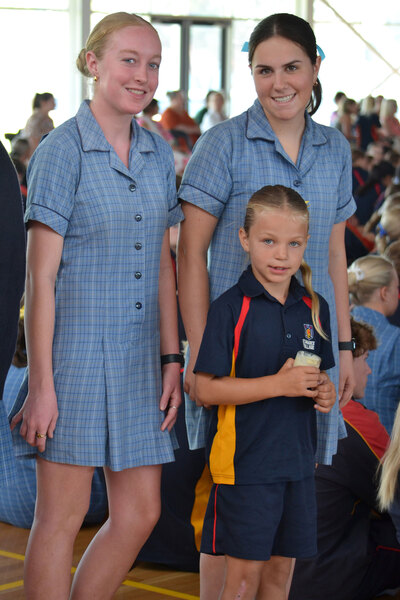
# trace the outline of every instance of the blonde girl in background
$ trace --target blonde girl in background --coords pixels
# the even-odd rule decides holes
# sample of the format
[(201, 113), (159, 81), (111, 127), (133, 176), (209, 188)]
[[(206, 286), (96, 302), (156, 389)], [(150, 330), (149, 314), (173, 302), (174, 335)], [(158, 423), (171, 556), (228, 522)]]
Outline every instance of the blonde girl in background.
[[(25, 321), (29, 371), (12, 412), (13, 436), (18, 455), (37, 455), (37, 504), (25, 559), (25, 587), (28, 600), (42, 599), (53, 600), (108, 600), (112, 598), (160, 516), (161, 463), (174, 461), (173, 444), (169, 431), (175, 422), (180, 401), (180, 361), (177, 327), (175, 280), (170, 256), (168, 228), (183, 218), (176, 200), (174, 162), (171, 148), (162, 138), (143, 129), (132, 118), (150, 102), (157, 88), (161, 54), (160, 38), (151, 24), (136, 15), (116, 12), (105, 17), (94, 28), (76, 62), (80, 72), (94, 80), (93, 100), (83, 102), (76, 116), (50, 133), (38, 146), (28, 171), (29, 189), (27, 209), (28, 242)], [(74, 541), (88, 507), (94, 467), (104, 468), (110, 515), (85, 552), (74, 576), (71, 592), (71, 566)]]
[(375, 335), (378, 341), (378, 346), (376, 350), (370, 352), (368, 360), (372, 373), (368, 380), (363, 401), (366, 407), (377, 412), (382, 422), (390, 435), (393, 425), (394, 417), (400, 398), (400, 329), (390, 324), (387, 318), (397, 310), (399, 295), (398, 290), (399, 278), (392, 262), (385, 257), (369, 255), (356, 260), (348, 269), (348, 280), (351, 303), (353, 304), (352, 313), (355, 318), (373, 326)]

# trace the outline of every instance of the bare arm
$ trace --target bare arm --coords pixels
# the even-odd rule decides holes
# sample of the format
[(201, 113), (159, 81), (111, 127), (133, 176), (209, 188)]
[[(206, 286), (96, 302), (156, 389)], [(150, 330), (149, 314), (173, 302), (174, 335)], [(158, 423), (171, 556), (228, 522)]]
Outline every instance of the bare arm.
[[(338, 326), (338, 337), (339, 341), (347, 341), (351, 340), (351, 332), (349, 312), (349, 301), (346, 254), (344, 241), (345, 221), (334, 225), (331, 233), (329, 245), (329, 274), (332, 280), (334, 288)], [(353, 390), (354, 384), (353, 363), (351, 351), (343, 351), (339, 352), (340, 360), (339, 401), (342, 408), (351, 398)]]
[(183, 202), (182, 207), (186, 219), (181, 223), (178, 247), (178, 291), (181, 313), (190, 349), (190, 359), (187, 370), (184, 386), (185, 391), (190, 395), (191, 399), (195, 401), (195, 381), (193, 370), (201, 342), (206, 323), (209, 304), (209, 280), (207, 268), (207, 253), (213, 233), (218, 222), (217, 218), (203, 210), (189, 203)]
[(288, 359), (279, 372), (274, 375), (255, 378), (219, 377), (205, 373), (196, 373), (196, 394), (203, 405), (239, 405), (253, 403), (268, 398), (281, 396), (292, 397), (303, 396), (311, 398), (317, 397), (318, 393), (317, 388), (322, 379), (318, 368), (312, 367), (293, 367), (294, 359)]
[[(179, 347), (177, 313), (175, 280), (170, 251), (169, 242), (169, 231), (167, 230), (164, 235), (160, 261), (159, 290), (160, 322), (160, 347), (161, 355), (168, 354), (176, 354), (180, 351)], [(180, 363), (171, 363), (162, 366), (163, 392), (160, 401), (160, 409), (168, 411), (161, 427), (162, 430), (171, 429), (176, 421), (178, 407), (181, 403), (180, 382)]]
[(17, 423), (22, 420), (20, 434), (32, 447), (37, 445), (40, 451), (44, 451), (46, 438), (36, 439), (36, 432), (46, 434), (52, 438), (58, 416), (57, 401), (54, 388), (52, 361), (52, 349), (54, 329), (55, 307), (54, 287), (63, 247), (63, 238), (53, 230), (41, 223), (32, 221), (28, 231), (27, 256), (27, 269), (25, 299), (25, 318), (26, 340), (29, 369), (29, 389), (27, 397), (22, 408), (12, 420), (11, 427), (14, 428)]

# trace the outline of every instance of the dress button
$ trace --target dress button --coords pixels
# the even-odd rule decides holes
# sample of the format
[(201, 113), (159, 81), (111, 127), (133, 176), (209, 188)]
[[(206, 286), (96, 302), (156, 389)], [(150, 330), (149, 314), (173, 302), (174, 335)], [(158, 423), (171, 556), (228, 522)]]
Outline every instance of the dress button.
[(138, 242), (136, 243), (135, 244), (135, 249), (137, 250), (141, 250), (142, 248), (142, 244)]
[(140, 279), (142, 277), (142, 273), (140, 272), (135, 272), (135, 277), (136, 279)]
[(129, 186), (129, 190), (132, 192), (136, 190), (136, 184), (132, 183)]
[(296, 179), (293, 183), (295, 187), (299, 187), (301, 184), (302, 183), (301, 180)]
[(287, 339), (290, 339), (292, 337), (291, 334), (292, 333), (287, 333), (286, 336)]
[(140, 310), (142, 307), (142, 303), (140, 302), (136, 302), (135, 305), (136, 309)]
[(142, 219), (142, 215), (140, 214), (136, 214), (135, 216), (135, 220), (138, 222), (140, 222)]

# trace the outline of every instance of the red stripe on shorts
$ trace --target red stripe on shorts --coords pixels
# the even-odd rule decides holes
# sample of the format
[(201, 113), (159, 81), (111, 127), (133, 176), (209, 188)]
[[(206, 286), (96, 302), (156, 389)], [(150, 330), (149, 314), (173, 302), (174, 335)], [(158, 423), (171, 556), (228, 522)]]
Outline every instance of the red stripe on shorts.
[(217, 499), (218, 483), (215, 488), (214, 503), (214, 519), (213, 534), (213, 538), (212, 545), (214, 555), (216, 552), (216, 548), (215, 550), (216, 544), (216, 531), (217, 511)]

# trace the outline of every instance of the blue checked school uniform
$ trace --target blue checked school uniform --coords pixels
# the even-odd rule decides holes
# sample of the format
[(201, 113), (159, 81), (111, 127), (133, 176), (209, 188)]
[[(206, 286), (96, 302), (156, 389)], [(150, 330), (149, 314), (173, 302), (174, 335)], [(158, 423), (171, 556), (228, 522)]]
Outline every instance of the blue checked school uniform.
[[(184, 217), (176, 200), (174, 161), (169, 145), (159, 137), (139, 127), (134, 119), (128, 169), (120, 160), (92, 114), (88, 102), (84, 102), (76, 115), (48, 135), (42, 142), (32, 158), (28, 175), (29, 190), (25, 221), (35, 220), (46, 224), (65, 239), (55, 287), (55, 322), (53, 346), (53, 372), (59, 412), (54, 438), (47, 440), (44, 458), (55, 462), (96, 466), (107, 466), (116, 471), (135, 466), (157, 464), (174, 460), (170, 434), (159, 431), (163, 416), (159, 409), (161, 389), (158, 289), (160, 255), (164, 231)], [(13, 432), (17, 455), (26, 455), (35, 451), (19, 436), (19, 428)], [(28, 383), (25, 379), (11, 415), (18, 411), (26, 396)]]
[[(306, 124), (296, 166), (286, 154), (272, 129), (258, 99), (252, 107), (240, 115), (216, 126), (201, 136), (185, 171), (179, 197), (183, 200), (198, 206), (219, 219), (210, 244), (208, 262), (210, 282), (210, 300), (212, 301), (236, 282), (248, 262), (248, 257), (241, 247), (237, 233), (244, 221), (246, 206), (252, 194), (263, 186), (280, 184), (297, 190), (308, 204), (310, 215), (310, 237), (304, 258), (313, 270), (313, 288), (327, 300), (330, 310), (332, 338), (336, 367), (329, 374), (337, 389), (339, 377), (338, 341), (334, 289), (328, 273), (329, 253), (329, 239), (333, 225), (344, 221), (354, 213), (356, 207), (352, 195), (351, 160), (349, 144), (338, 130), (317, 124), (306, 114)], [(329, 464), (337, 448), (337, 439), (347, 435), (337, 402), (329, 414), (318, 414), (318, 448), (316, 458), (317, 462)], [(186, 412), (188, 433), (192, 448), (204, 445), (208, 419), (208, 412), (187, 400)]]
[[(36, 461), (34, 457), (23, 460), (17, 460), (12, 452), (12, 458), (9, 463), (9, 469), (15, 480), (5, 485), (0, 481), (0, 521), (12, 524), (17, 527), (30, 528), (33, 521), (37, 490), (36, 473)], [(103, 469), (95, 469), (92, 480), (90, 505), (84, 521), (85, 524), (101, 523), (107, 515), (107, 496)], [(5, 383), (3, 398), (4, 406), (7, 411), (11, 410), (25, 374), (27, 368), (18, 368), (11, 364)], [(9, 426), (7, 421), (8, 431)]]
[(364, 306), (355, 306), (351, 311), (355, 319), (366, 322), (374, 328), (374, 334), (378, 341), (378, 346), (376, 350), (371, 350), (367, 360), (372, 372), (368, 377), (365, 393), (362, 402), (366, 407), (378, 413), (380, 420), (390, 435), (392, 430), (396, 411), (400, 400), (400, 328), (389, 323), (388, 319), (382, 314)]

